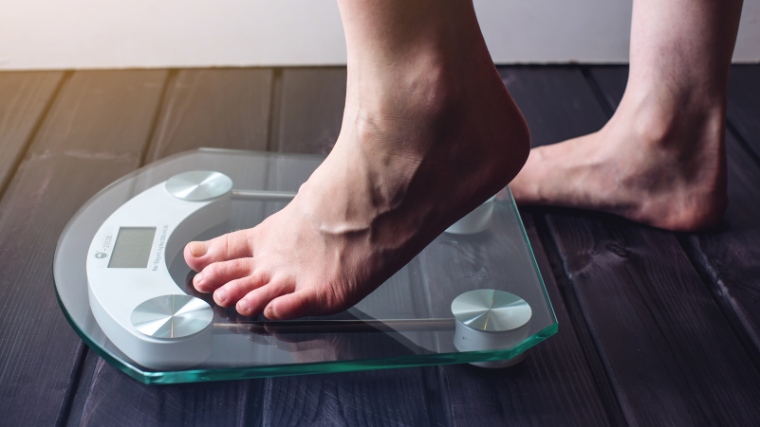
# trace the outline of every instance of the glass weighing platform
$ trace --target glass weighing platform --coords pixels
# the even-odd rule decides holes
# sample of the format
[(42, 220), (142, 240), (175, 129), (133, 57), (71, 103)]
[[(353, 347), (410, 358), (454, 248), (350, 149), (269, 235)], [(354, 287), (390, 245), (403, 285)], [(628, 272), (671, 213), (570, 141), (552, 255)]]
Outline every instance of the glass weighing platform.
[(193, 273), (181, 254), (187, 241), (213, 238), (229, 231), (250, 228), (284, 207), (324, 157), (211, 149), (200, 149), (179, 154), (151, 164), (111, 184), (87, 202), (67, 224), (56, 247), (53, 269), (57, 297), (68, 322), (91, 349), (122, 371), (145, 384), (164, 384), (459, 363), (469, 363), (485, 368), (501, 368), (519, 363), (528, 349), (557, 332), (557, 322), (514, 201), (490, 200), (439, 236), (414, 259), (361, 302), (341, 314), (272, 322), (264, 317), (242, 317), (232, 308), (217, 307), (210, 295), (198, 293), (192, 286)]

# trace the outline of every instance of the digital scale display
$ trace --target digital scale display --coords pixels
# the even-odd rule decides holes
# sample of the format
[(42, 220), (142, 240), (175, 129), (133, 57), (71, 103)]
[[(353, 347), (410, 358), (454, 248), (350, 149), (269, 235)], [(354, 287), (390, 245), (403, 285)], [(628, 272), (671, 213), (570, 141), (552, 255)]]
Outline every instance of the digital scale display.
[(147, 268), (152, 247), (156, 232), (156, 227), (121, 227), (118, 234), (108, 266), (108, 268)]

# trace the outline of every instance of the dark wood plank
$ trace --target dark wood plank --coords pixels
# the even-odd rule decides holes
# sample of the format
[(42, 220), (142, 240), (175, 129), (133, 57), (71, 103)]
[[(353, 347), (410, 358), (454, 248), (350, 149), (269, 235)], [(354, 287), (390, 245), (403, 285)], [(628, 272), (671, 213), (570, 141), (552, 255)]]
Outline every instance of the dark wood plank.
[(627, 82), (629, 70), (628, 66), (613, 65), (615, 66), (596, 66), (584, 67), (589, 80), (589, 84), (593, 86), (597, 94), (601, 99), (600, 101), (607, 112), (607, 116), (613, 114), (623, 95)]
[[(148, 386), (134, 380), (118, 370), (91, 351), (87, 354), (79, 384), (79, 391), (75, 395), (67, 425), (74, 426), (162, 426), (257, 425), (261, 410), (260, 402), (253, 402), (249, 407), (246, 398), (251, 386), (258, 385), (250, 381), (234, 381), (156, 386)], [(246, 417), (252, 411), (254, 424), (246, 422)]]
[(438, 426), (448, 425), (446, 412), (441, 403), (441, 388), (435, 367), (355, 372), (269, 379), (264, 397), (265, 409), (262, 424), (276, 426)]
[(346, 91), (346, 68), (289, 68), (283, 70), (281, 80), (281, 93), (277, 108), (275, 139), (278, 143), (275, 151), (297, 153), (328, 154), (337, 140), (340, 130)]
[(27, 144), (46, 107), (49, 103), (64, 74), (63, 72), (55, 71), (51, 72), (6, 72), (0, 73), (0, 196), (6, 186), (15, 169), (22, 157)]
[[(760, 225), (757, 220), (760, 216), (760, 171), (756, 158), (746, 151), (745, 147), (729, 134), (727, 138), (727, 162), (729, 170), (728, 183), (729, 206), (721, 224), (713, 230), (693, 234), (688, 237), (689, 244), (696, 252), (694, 258), (702, 266), (714, 285), (712, 289), (716, 298), (723, 302), (733, 315), (739, 329), (746, 333), (749, 343), (754, 349), (753, 354), (756, 364), (760, 365)], [(756, 138), (753, 144), (760, 145)]]
[[(689, 237), (689, 243), (698, 253), (697, 260), (703, 266), (715, 285), (713, 289), (716, 296), (725, 303), (736, 316), (737, 323), (746, 331), (754, 348), (760, 353), (760, 222), (760, 186), (760, 112), (760, 65), (732, 67), (729, 94), (728, 120), (737, 134), (729, 132), (727, 136), (727, 147), (729, 207), (720, 226), (713, 230), (695, 234)], [(759, 365), (760, 357), (755, 353)]]
[(212, 69), (180, 70), (171, 81), (167, 91), (165, 106), (162, 110), (146, 159), (146, 163), (186, 150), (200, 147), (231, 148), (266, 151), (273, 77), (273, 70), (268, 68), (246, 69)]
[(747, 148), (760, 159), (760, 145), (757, 141), (760, 134), (760, 65), (736, 65), (732, 66), (729, 78), (728, 95), (728, 113), (729, 121), (740, 138), (748, 143)]
[(580, 211), (557, 211), (546, 216), (546, 221), (599, 352), (611, 378), (628, 423), (634, 425), (753, 425), (759, 422), (760, 413), (755, 403), (760, 396), (760, 378), (755, 367), (673, 233), (641, 226), (615, 217)]
[(549, 215), (547, 221), (556, 240), (565, 265), (602, 356), (605, 361), (629, 423), (641, 425), (752, 425), (760, 420), (756, 402), (760, 395), (757, 371), (717, 305), (671, 233), (657, 230), (642, 231), (640, 226), (614, 219), (596, 220), (584, 215)]
[(51, 271), (51, 263), (57, 239), (70, 216), (88, 199), (106, 185), (136, 168), (142, 158), (167, 72), (157, 71), (76, 72), (62, 89), (1, 202), (0, 231), (0, 326), (0, 411), (5, 425), (52, 425), (65, 419), (86, 347), (63, 318), (55, 296)]
[[(489, 370), (463, 365), (441, 367), (449, 389), (454, 425), (608, 425), (620, 419), (614, 397), (607, 386), (602, 366), (594, 368), (579, 339), (579, 332), (570, 317), (550, 267), (531, 212), (523, 209), (521, 215), (527, 230), (559, 323), (559, 333), (529, 351), (528, 358), (516, 367), (497, 370)], [(594, 109), (596, 100), (587, 93), (583, 78), (577, 68), (554, 69), (513, 67), (502, 67), (500, 72), (504, 81), (530, 124), (533, 143), (539, 145), (556, 141), (557, 135), (583, 133), (594, 130), (604, 122), (604, 116)], [(457, 272), (458, 265), (453, 264), (448, 266), (426, 265), (427, 273), (433, 284), (440, 275), (460, 277), (465, 273)], [(496, 245), (487, 249), (488, 256), (497, 256), (507, 250)], [(555, 103), (547, 107), (545, 100), (551, 96)], [(460, 257), (467, 257), (467, 250), (460, 250)]]
[[(265, 151), (267, 146), (273, 70), (269, 69), (239, 69), (235, 70), (182, 70), (170, 81), (147, 155), (148, 162), (182, 151), (203, 147), (242, 149)], [(236, 425), (260, 422), (262, 415), (260, 403), (265, 380), (237, 381), (161, 386), (147, 386), (131, 379), (99, 357), (88, 357), (85, 362), (79, 388), (74, 400), (68, 425), (139, 425), (145, 426), (185, 425)]]
[(580, 70), (574, 67), (542, 67), (501, 67), (500, 73), (505, 84), (528, 122), (531, 135), (531, 143), (533, 147), (560, 142), (566, 139), (594, 132), (600, 129), (608, 119), (588, 86)]

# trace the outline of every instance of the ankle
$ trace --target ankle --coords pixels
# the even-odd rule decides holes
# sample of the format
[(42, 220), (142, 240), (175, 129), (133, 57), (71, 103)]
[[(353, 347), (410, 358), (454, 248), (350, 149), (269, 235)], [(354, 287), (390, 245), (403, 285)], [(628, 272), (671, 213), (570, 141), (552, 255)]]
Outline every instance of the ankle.
[(358, 119), (363, 117), (397, 119), (403, 121), (432, 118), (437, 115), (438, 111), (456, 103), (461, 97), (461, 82), (457, 81), (454, 69), (438, 59), (430, 58), (430, 60), (414, 60), (403, 65), (382, 70), (376, 68), (358, 69), (349, 65), (347, 83), (346, 112), (352, 117)]
[(716, 147), (722, 141), (725, 128), (725, 99), (718, 99), (686, 94), (681, 96), (653, 94), (636, 97), (625, 97), (608, 125), (615, 127), (623, 124), (625, 132), (636, 140), (646, 149), (670, 151), (679, 154), (686, 152), (699, 152), (703, 148)]

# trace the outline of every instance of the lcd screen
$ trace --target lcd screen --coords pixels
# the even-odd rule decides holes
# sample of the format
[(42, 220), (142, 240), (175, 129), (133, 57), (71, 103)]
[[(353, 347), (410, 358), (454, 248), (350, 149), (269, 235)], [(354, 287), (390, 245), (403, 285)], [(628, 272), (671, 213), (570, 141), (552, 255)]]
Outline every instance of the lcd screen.
[(107, 268), (147, 268), (152, 247), (156, 231), (156, 227), (122, 227), (119, 231), (109, 263)]

